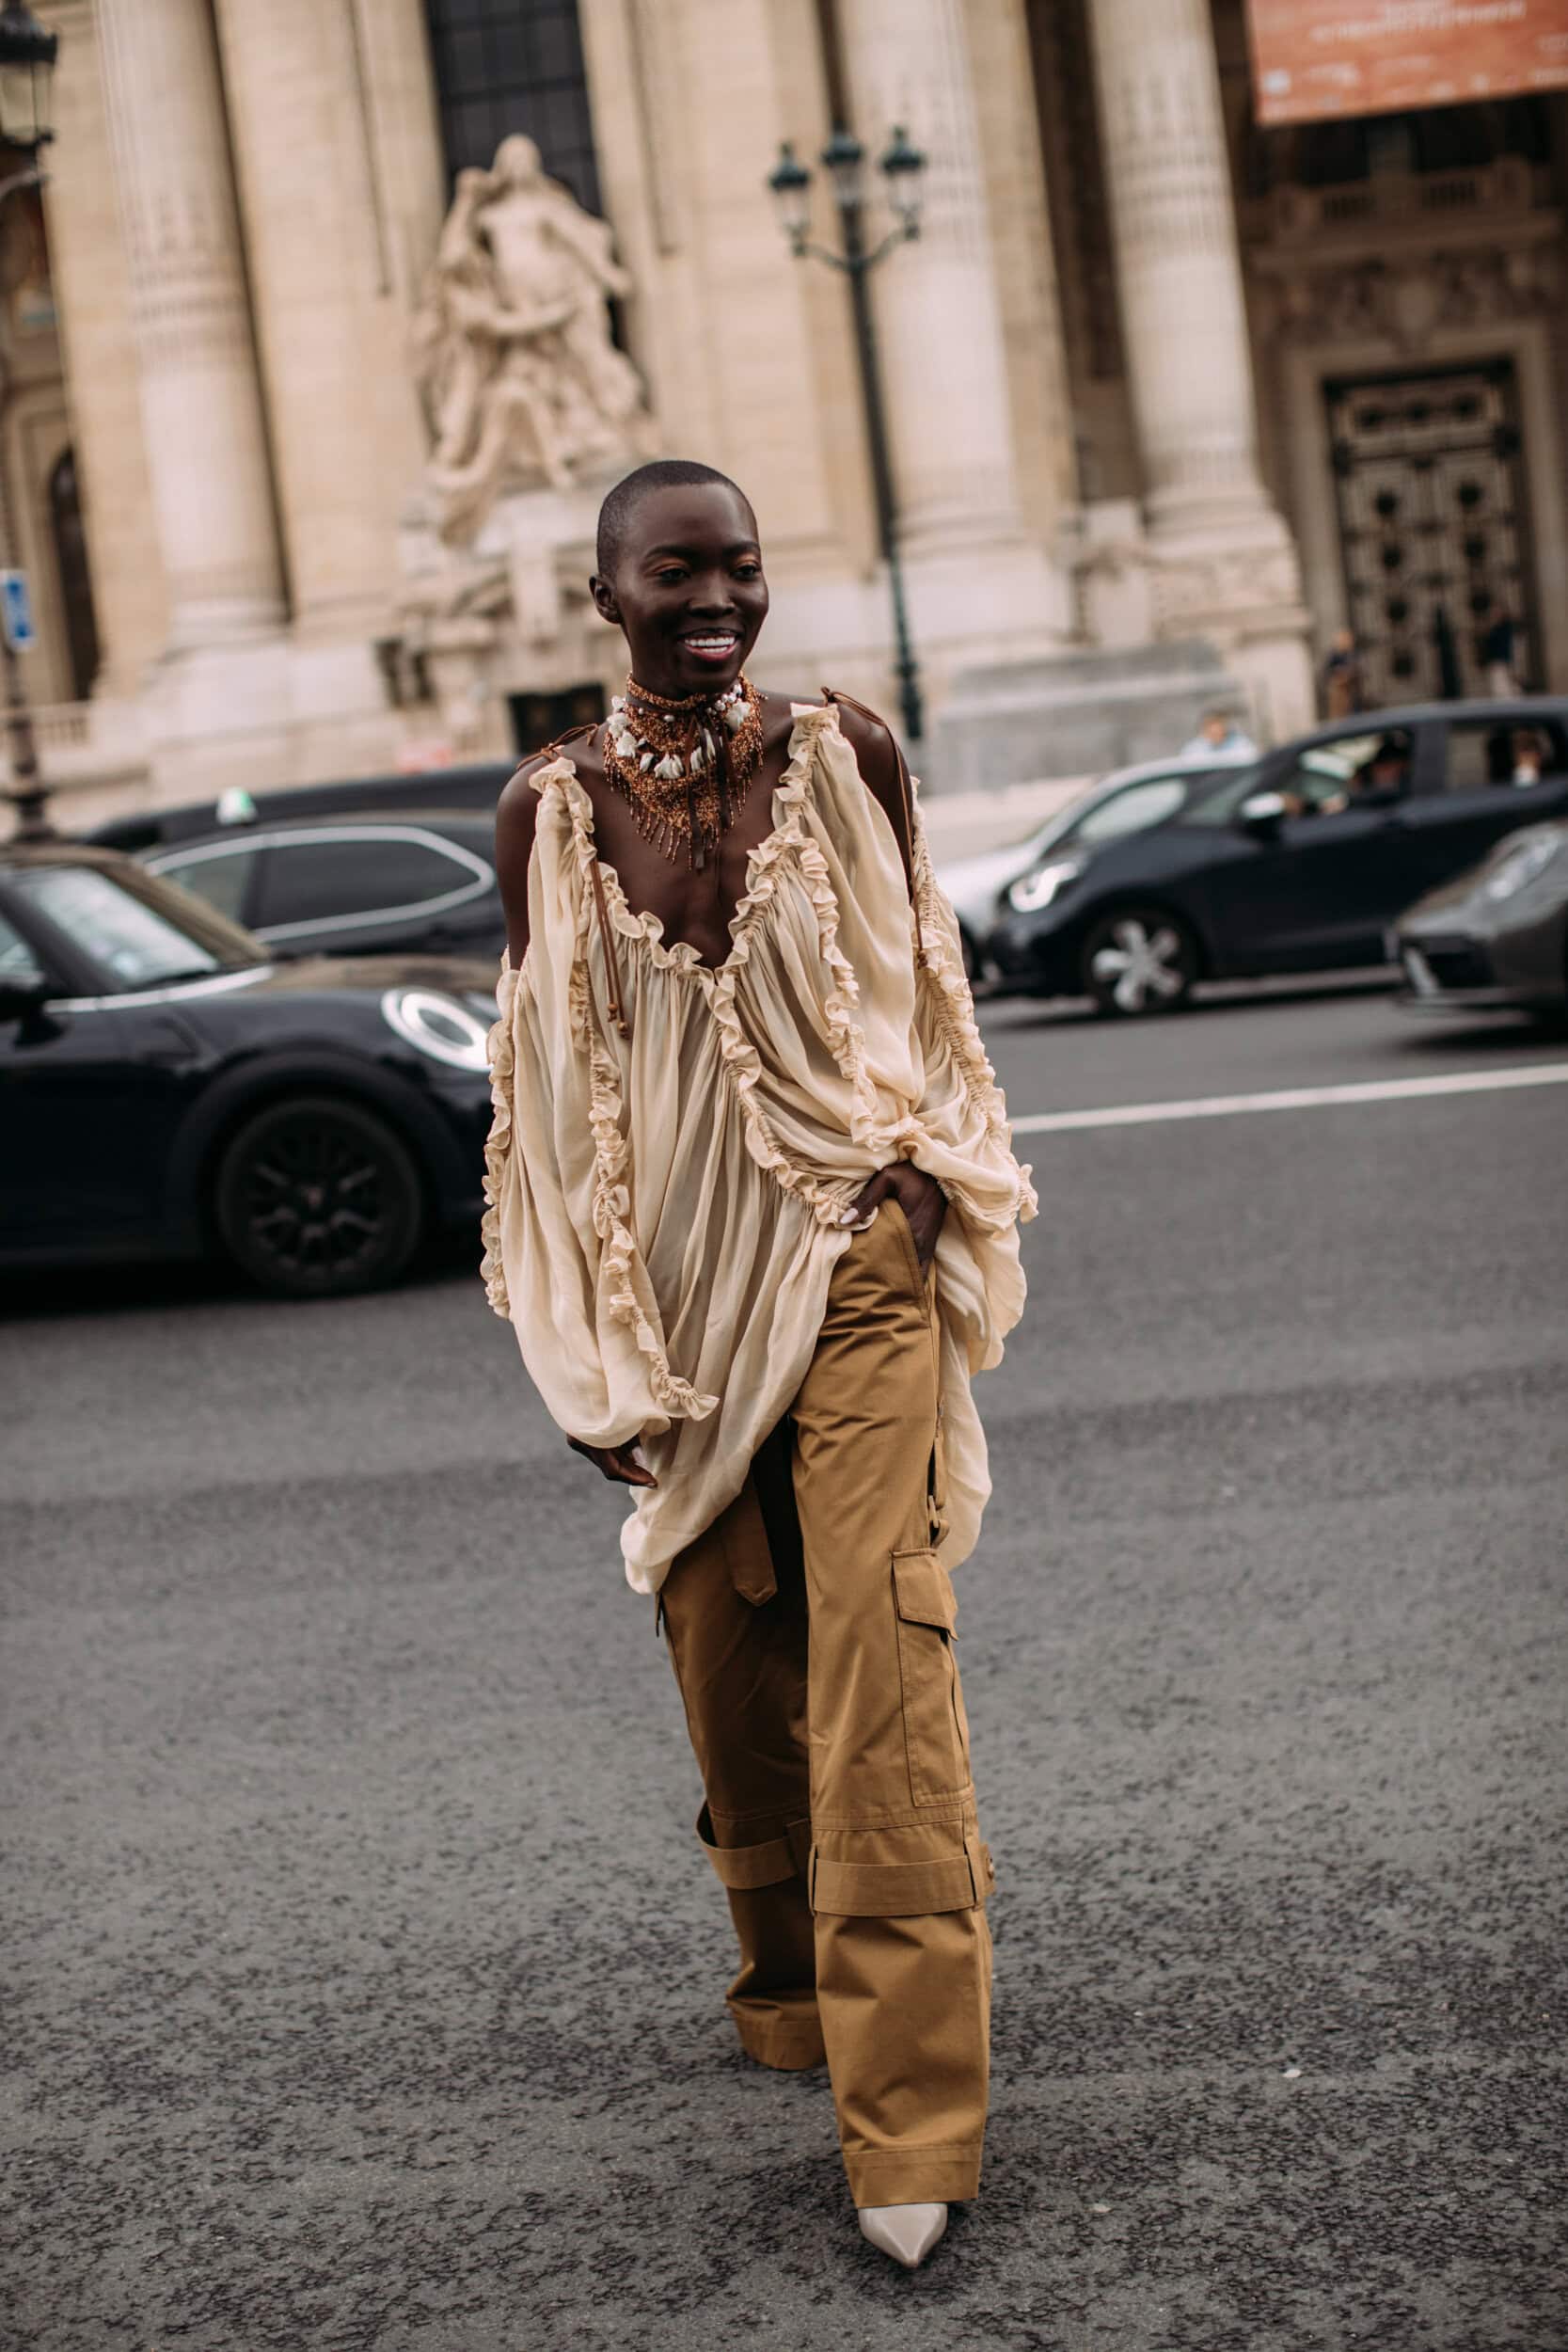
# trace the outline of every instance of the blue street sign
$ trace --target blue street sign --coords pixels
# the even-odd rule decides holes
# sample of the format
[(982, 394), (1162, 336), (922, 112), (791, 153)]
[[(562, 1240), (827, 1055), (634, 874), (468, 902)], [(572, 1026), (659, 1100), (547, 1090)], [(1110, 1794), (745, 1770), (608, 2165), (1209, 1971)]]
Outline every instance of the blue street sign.
[(20, 569), (0, 569), (0, 621), (7, 642), (12, 650), (18, 652), (29, 649), (36, 644), (36, 630), (26, 575)]

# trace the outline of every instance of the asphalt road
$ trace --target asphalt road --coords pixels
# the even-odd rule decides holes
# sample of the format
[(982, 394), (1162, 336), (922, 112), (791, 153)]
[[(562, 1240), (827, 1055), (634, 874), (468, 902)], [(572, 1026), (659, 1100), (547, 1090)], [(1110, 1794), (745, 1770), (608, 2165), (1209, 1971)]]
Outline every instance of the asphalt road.
[[(99, 1279), (35, 1289), (7, 1327), (3, 1642), (6, 2345), (34, 2352), (1561, 2352), (1568, 2340), (1564, 2154), (1564, 1491), (1563, 1088), (1552, 1085), (1032, 1134), (1043, 1215), (1027, 1234), (1031, 1314), (983, 1389), (998, 1489), (980, 1553), (962, 1574), (963, 1661), (985, 1823), (1001, 1868), (993, 2108), (986, 2188), (923, 2273), (895, 2273), (852, 2229), (822, 2078), (767, 2076), (739, 2058), (719, 2000), (729, 1960), (721, 1901), (689, 1835), (698, 1795), (666, 1660), (614, 1554), (615, 1502), (548, 1428), (466, 1266), (388, 1295), (313, 1311), (251, 1301), (211, 1279)], [(1379, 994), (1288, 991), (1135, 1028), (1006, 1004), (986, 1013), (994, 1053), (1021, 1117), (1566, 1062), (1568, 1047), (1522, 1030), (1413, 1028)]]

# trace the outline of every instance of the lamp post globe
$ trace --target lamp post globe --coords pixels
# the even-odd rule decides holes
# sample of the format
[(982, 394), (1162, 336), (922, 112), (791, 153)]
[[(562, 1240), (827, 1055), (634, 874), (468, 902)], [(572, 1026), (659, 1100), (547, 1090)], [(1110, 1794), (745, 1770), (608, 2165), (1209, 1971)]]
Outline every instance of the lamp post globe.
[(0, 8), (0, 142), (34, 153), (54, 137), (52, 100), (53, 75), (59, 38), (39, 22), (24, 0), (5, 0)]
[(865, 194), (864, 151), (861, 142), (846, 128), (838, 126), (821, 152), (820, 162), (832, 180), (835, 197), (841, 215), (858, 214), (863, 205)]
[(776, 208), (781, 228), (798, 257), (802, 254), (809, 227), (812, 172), (800, 163), (790, 141), (781, 143), (779, 160), (767, 183)]
[(886, 183), (889, 204), (907, 239), (918, 237), (925, 185), (926, 156), (910, 142), (904, 126), (895, 126), (887, 148), (879, 159), (879, 167)]
[(819, 162), (832, 180), (842, 229), (842, 250), (834, 251), (811, 240), (809, 232), (811, 173), (787, 141), (781, 146), (778, 163), (766, 183), (792, 253), (798, 260), (812, 259), (843, 273), (847, 282), (859, 364), (879, 544), (886, 568), (893, 612), (895, 661), (905, 735), (913, 746), (924, 735), (924, 708), (917, 660), (909, 622), (879, 362), (868, 285), (870, 276), (900, 244), (918, 236), (925, 156), (912, 146), (903, 126), (895, 126), (879, 163), (895, 226), (877, 243), (867, 243), (864, 219), (868, 194), (865, 149), (846, 124), (838, 123), (822, 151)]

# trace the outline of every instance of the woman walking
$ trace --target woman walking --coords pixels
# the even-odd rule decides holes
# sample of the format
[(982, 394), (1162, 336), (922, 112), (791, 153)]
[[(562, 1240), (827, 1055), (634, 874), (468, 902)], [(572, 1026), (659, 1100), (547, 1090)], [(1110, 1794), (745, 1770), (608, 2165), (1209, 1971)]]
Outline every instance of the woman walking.
[(744, 2049), (765, 2066), (829, 2065), (849, 2187), (867, 2237), (912, 2267), (979, 2184), (988, 2078), (990, 1855), (980, 1837), (957, 1668), (950, 1570), (973, 1549), (990, 1480), (969, 1375), (996, 1362), (1024, 1298), (1016, 1224), (1036, 1210), (974, 1018), (955, 922), (933, 880), (907, 769), (889, 731), (855, 704), (760, 693), (744, 674), (768, 606), (755, 518), (736, 485), (704, 465), (650, 464), (613, 488), (600, 516), (594, 602), (626, 637), (631, 674), (608, 723), (526, 763), (502, 795), (496, 837), (509, 942), (492, 1049), (496, 1115), (487, 1155), (486, 1275), (492, 1305), (515, 1323), (526, 1367), (571, 1445), (635, 1494), (622, 1543), (631, 1586), (656, 1596), (705, 1792), (697, 1833), (728, 1899), (741, 1957), (727, 2002)]

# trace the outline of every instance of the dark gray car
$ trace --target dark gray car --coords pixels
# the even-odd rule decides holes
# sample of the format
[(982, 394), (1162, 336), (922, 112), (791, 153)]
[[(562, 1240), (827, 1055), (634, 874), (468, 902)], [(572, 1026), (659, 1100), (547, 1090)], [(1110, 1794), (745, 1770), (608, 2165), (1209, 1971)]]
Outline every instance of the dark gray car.
[(1396, 924), (1390, 939), (1391, 953), (1406, 975), (1402, 1004), (1418, 1010), (1528, 1009), (1560, 1018), (1568, 1008), (1568, 821), (1532, 825), (1506, 835), (1481, 863), (1418, 901)]
[(453, 954), (497, 961), (504, 945), (505, 924), (493, 866), (494, 816), (490, 811), (398, 811), (296, 818), (232, 826), (143, 853), (147, 867), (191, 891), (254, 933), (275, 956)]

